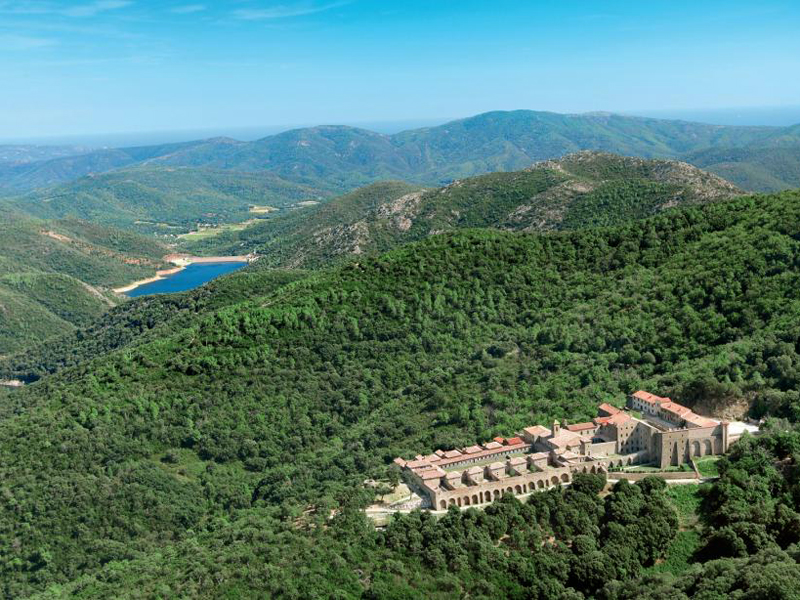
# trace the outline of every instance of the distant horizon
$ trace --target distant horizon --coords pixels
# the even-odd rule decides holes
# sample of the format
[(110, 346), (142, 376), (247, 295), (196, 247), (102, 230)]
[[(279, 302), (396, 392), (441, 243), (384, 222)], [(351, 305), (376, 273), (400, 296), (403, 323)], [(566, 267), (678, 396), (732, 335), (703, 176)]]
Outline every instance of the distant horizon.
[(409, 130), (437, 126), (491, 112), (511, 112), (515, 110), (583, 115), (597, 113), (606, 113), (624, 116), (677, 120), (725, 126), (760, 126), (779, 127), (800, 124), (800, 105), (786, 106), (723, 107), (716, 109), (666, 109), (631, 111), (597, 110), (578, 112), (525, 108), (491, 111), (462, 116), (425, 119), (402, 119), (386, 121), (307, 123), (276, 125), (237, 126), (213, 128), (196, 128), (154, 131), (133, 131), (92, 134), (72, 134), (52, 136), (37, 136), (13, 138), (0, 138), (0, 145), (63, 146), (85, 146), (90, 148), (143, 146), (167, 143), (179, 143), (219, 137), (228, 137), (239, 141), (248, 142), (295, 129), (323, 126), (347, 126), (365, 129), (389, 135)]
[(0, 100), (0, 137), (4, 140), (52, 140), (169, 132), (275, 131), (297, 124), (351, 124), (431, 122), (517, 107), (535, 107), (567, 114), (609, 109), (622, 114), (668, 114), (726, 110), (725, 106), (790, 106), (800, 99), (800, 51), (800, 4), (786, 0), (710, 0), (699, 2), (607, 0), (601, 3), (462, 0), (458, 3), (415, 0), (391, 4), (366, 0), (243, 0), (235, 3), (187, 3), (183, 0), (0, 0), (0, 66), (4, 87)]

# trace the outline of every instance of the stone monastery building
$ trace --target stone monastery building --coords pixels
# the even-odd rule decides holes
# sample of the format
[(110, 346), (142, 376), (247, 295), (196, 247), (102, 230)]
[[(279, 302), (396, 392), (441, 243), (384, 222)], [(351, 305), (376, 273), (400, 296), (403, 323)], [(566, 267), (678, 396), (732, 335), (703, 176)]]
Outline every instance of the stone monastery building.
[(539, 425), (528, 427), (511, 438), (496, 438), (490, 442), (455, 450), (439, 450), (428, 456), (419, 455), (409, 462), (397, 457), (394, 462), (400, 466), (408, 483), (422, 495), (434, 510), (445, 510), (449, 505), (470, 506), (491, 502), (506, 493), (520, 495), (570, 483), (575, 473), (605, 473), (609, 468), (640, 464), (653, 464), (662, 468), (680, 465), (695, 457), (722, 454), (728, 450), (728, 424), (703, 417), (672, 401), (644, 391), (637, 391), (627, 398), (627, 412), (605, 403), (598, 406), (598, 416), (590, 422), (561, 426), (557, 420), (550, 429)]

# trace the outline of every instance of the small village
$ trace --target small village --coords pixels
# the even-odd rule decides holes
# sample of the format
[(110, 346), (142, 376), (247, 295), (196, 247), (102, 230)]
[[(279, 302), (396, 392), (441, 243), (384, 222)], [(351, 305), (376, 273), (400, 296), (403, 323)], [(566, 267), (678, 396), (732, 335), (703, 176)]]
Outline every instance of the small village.
[(437, 450), (428, 456), (418, 455), (409, 461), (398, 457), (393, 461), (400, 469), (409, 493), (405, 502), (395, 505), (397, 509), (423, 508), (438, 512), (453, 506), (461, 507), (480, 506), (496, 500), (506, 493), (521, 496), (569, 484), (575, 475), (581, 473), (605, 474), (610, 478), (635, 480), (655, 473), (668, 480), (700, 479), (697, 469), (690, 468), (698, 458), (722, 455), (746, 430), (757, 431), (757, 427), (741, 423), (731, 423), (702, 416), (668, 398), (640, 390), (629, 395), (624, 410), (606, 403), (598, 405), (597, 416), (592, 421), (570, 424), (555, 422), (549, 427), (533, 425), (507, 438), (497, 437), (488, 442), (459, 449)]

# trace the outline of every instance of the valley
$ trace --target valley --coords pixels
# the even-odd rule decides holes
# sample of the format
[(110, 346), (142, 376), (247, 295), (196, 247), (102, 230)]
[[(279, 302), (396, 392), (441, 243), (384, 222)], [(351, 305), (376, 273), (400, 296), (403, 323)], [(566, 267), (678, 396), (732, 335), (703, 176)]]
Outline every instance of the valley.
[[(800, 196), (797, 190), (759, 195), (681, 160), (590, 151), (568, 153), (487, 173), (491, 160), (444, 184), (431, 175), (386, 179), (380, 159), (358, 176), (303, 157), (302, 174), (164, 165), (147, 150), (145, 162), (4, 198), (7, 240), (0, 255), (0, 380), (16, 384), (0, 388), (0, 536), (17, 541), (1, 553), (0, 576), (4, 596), (107, 596), (124, 586), (154, 597), (167, 588), (177, 596), (259, 595), (385, 597), (393, 591), (435, 597), (447, 576), (448, 593), (523, 597), (533, 585), (542, 598), (580, 590), (593, 598), (651, 584), (694, 590), (715, 579), (712, 560), (749, 573), (756, 559), (786, 570), (799, 537), (780, 524), (796, 517), (784, 494), (767, 497), (771, 507), (755, 521), (728, 497), (764, 497), (763, 487), (792, 488), (792, 475), (781, 466), (800, 439), (792, 424), (800, 401), (798, 314)], [(675, 397), (681, 426), (668, 426), (638, 405), (618, 411), (641, 388)], [(430, 487), (435, 516), (416, 507), (369, 509), (379, 495), (416, 501), (400, 484), (416, 477)], [(288, 139), (319, 143), (333, 135), (331, 161), (339, 165), (350, 133), (323, 128)], [(729, 447), (727, 419), (765, 419), (760, 436), (744, 435)], [(440, 466), (442, 449), (503, 455), (504, 459)], [(530, 115), (500, 115), (478, 120), (517, 129)], [(772, 130), (714, 133), (763, 143)], [(674, 457), (651, 440), (691, 438)], [(171, 161), (211, 146), (187, 144), (171, 149)], [(693, 479), (698, 491), (676, 492), (663, 481)], [(734, 162), (709, 150), (702, 159), (712, 166)], [(242, 144), (220, 141), (232, 157), (245, 156)], [(384, 142), (361, 131), (362, 142), (378, 149)], [(742, 483), (754, 460), (763, 473)], [(538, 569), (535, 578), (512, 567), (512, 563)], [(586, 426), (597, 435), (576, 447)], [(530, 423), (554, 423), (544, 434)], [(612, 575), (594, 576), (587, 563)]]

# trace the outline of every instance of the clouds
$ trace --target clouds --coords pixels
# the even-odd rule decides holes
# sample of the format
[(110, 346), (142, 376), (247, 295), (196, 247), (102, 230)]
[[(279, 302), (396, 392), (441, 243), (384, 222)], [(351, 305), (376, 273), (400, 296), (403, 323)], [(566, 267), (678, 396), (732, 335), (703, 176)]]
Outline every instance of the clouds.
[(192, 14), (204, 11), (206, 10), (206, 6), (201, 4), (190, 4), (184, 5), (173, 7), (170, 12), (177, 14)]
[(0, 13), (15, 15), (63, 16), (77, 18), (83, 18), (94, 17), (106, 12), (126, 8), (134, 3), (130, 0), (98, 0), (91, 2), (68, 5), (58, 2), (21, 0), (23, 1), (0, 1)]
[(121, 9), (131, 5), (133, 2), (126, 0), (100, 0), (94, 2), (70, 7), (63, 9), (62, 14), (72, 17), (94, 17), (103, 12)]
[(329, 10), (349, 4), (352, 0), (342, 0), (323, 4), (319, 4), (312, 2), (299, 2), (291, 4), (276, 5), (268, 7), (258, 8), (244, 8), (233, 11), (232, 16), (237, 19), (253, 21), (256, 20), (270, 20), (302, 16), (313, 14)]
[(0, 34), (0, 49), (7, 51), (29, 51), (52, 46), (58, 43), (55, 39), (35, 36), (12, 34)]

